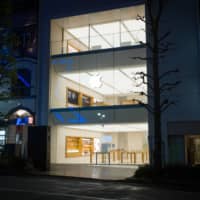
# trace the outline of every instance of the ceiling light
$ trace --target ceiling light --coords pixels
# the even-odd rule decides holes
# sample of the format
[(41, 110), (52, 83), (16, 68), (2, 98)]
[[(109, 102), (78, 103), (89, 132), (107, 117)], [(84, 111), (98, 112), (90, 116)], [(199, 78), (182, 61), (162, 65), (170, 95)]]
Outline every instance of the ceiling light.
[(26, 111), (21, 109), (17, 111), (16, 110), (16, 115), (21, 116), (22, 116), (28, 112)]

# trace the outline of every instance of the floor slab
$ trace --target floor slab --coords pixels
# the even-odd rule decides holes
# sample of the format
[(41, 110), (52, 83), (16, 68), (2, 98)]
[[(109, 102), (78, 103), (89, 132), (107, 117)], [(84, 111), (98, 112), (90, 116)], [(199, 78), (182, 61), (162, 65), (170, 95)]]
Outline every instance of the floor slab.
[(78, 164), (52, 164), (49, 172), (47, 172), (49, 175), (64, 176), (80, 177), (85, 178), (91, 178), (105, 180), (122, 180), (129, 177), (133, 176), (138, 166), (134, 165), (98, 165)]

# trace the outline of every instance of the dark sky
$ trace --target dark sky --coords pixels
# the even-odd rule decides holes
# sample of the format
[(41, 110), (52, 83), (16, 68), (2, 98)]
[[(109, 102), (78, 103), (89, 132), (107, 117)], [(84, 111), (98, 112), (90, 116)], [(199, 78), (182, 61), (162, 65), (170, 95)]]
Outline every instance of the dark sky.
[(38, 4), (38, 0), (11, 0), (13, 4), (13, 14), (12, 18), (13, 24), (15, 27), (20, 27), (26, 25), (36, 24), (37, 22)]
[(14, 12), (17, 12), (28, 11), (37, 9), (38, 5), (38, 0), (10, 0), (13, 2), (14, 8)]

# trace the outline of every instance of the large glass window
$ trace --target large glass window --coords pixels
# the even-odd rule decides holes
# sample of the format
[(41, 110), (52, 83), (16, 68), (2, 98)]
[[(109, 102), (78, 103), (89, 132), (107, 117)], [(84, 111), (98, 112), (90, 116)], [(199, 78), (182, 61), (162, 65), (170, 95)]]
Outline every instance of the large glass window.
[(103, 164), (115, 165), (118, 164), (122, 165), (123, 164), (127, 165), (132, 164), (145, 164), (149, 163), (148, 134), (148, 127), (147, 123), (128, 123), (124, 124), (96, 124), (61, 126), (57, 127), (58, 131), (63, 134), (57, 134), (57, 140), (61, 145), (56, 150), (59, 159), (66, 163)]
[(128, 46), (137, 45), (146, 41), (145, 30), (145, 23), (137, 19), (137, 16), (144, 16), (144, 5), (124, 8), (101, 12), (94, 13), (72, 17), (69, 17), (60, 19), (52, 20), (51, 27), (51, 53), (52, 55), (69, 53), (73, 53), (77, 52), (112, 48)]
[(77, 85), (77, 91), (73, 91), (74, 95), (74, 104), (71, 99), (72, 95), (68, 92), (73, 90), (68, 88), (67, 99), (68, 104), (67, 105), (68, 107), (73, 106), (102, 106), (117, 105), (138, 104), (137, 100), (144, 98), (139, 95), (142, 91), (146, 92), (146, 86), (144, 85), (138, 86), (139, 83), (134, 79), (136, 72), (146, 72), (145, 67), (139, 67), (137, 68), (132, 67), (128, 68), (108, 69), (103, 70), (93, 71), (82, 71), (78, 73), (67, 73), (62, 75), (68, 80), (68, 85), (70, 88), (70, 82), (73, 86)]
[(137, 65), (123, 66), (115, 65), (107, 66), (103, 66), (102, 60), (98, 59), (98, 63), (95, 63), (93, 59), (88, 62), (84, 63), (80, 61), (77, 69), (76, 66), (62, 68), (63, 65), (58, 64), (61, 61), (53, 61), (54, 64), (52, 65), (53, 69), (51, 89), (51, 107), (54, 108), (63, 107), (78, 107), (101, 106), (126, 105), (138, 104), (141, 102), (146, 103), (147, 99), (144, 93), (147, 94), (147, 88), (142, 79), (136, 79), (138, 73), (146, 73), (146, 63), (141, 63)]

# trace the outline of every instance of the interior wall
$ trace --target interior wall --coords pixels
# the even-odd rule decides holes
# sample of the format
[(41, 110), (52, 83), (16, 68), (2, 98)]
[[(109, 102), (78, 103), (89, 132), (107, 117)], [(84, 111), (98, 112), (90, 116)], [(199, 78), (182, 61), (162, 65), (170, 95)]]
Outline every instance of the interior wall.
[(54, 55), (59, 54), (61, 53), (62, 45), (62, 27), (58, 25), (58, 24), (53, 21), (51, 23), (51, 46), (50, 44), (51, 48), (51, 54)]
[[(96, 138), (100, 138), (102, 135), (102, 133), (100, 133), (92, 131), (79, 130), (67, 128), (63, 126), (58, 126), (57, 129), (57, 134), (56, 132), (57, 139), (55, 142), (57, 141), (57, 146), (56, 150), (52, 148), (56, 146), (53, 145), (54, 141), (53, 141), (51, 149), (51, 151), (55, 151), (57, 156), (53, 155), (57, 158), (54, 158), (52, 157), (51, 163), (84, 163), (86, 162), (84, 157), (66, 158), (65, 157), (65, 137), (68, 136), (74, 136), (85, 137)], [(51, 133), (54, 134), (56, 133)]]
[(137, 133), (128, 133), (128, 149), (131, 151), (140, 151), (141, 149), (144, 150), (148, 144), (147, 137), (147, 133), (143, 132), (139, 132)]

